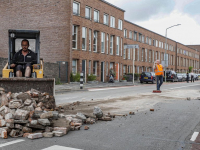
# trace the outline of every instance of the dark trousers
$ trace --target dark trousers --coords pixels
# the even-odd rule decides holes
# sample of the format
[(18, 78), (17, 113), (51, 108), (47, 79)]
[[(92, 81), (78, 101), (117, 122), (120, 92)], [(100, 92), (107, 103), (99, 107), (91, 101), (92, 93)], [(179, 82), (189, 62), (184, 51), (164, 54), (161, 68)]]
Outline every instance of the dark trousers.
[(157, 76), (156, 75), (157, 88), (157, 90), (160, 90), (160, 88), (163, 83), (163, 76), (161, 75)]

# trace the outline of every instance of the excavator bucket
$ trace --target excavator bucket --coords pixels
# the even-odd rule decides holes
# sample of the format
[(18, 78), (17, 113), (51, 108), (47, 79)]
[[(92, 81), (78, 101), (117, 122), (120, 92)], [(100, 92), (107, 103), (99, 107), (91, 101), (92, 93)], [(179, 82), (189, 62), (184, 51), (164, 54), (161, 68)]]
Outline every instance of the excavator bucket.
[[(2, 71), (2, 78), (0, 78), (0, 87), (4, 88), (6, 92), (18, 93), (19, 92), (25, 92), (34, 89), (38, 90), (42, 92), (46, 92), (50, 94), (50, 95), (54, 95), (55, 82), (55, 78), (44, 78), (44, 74), (43, 70), (44, 68), (43, 63), (43, 59), (40, 58), (40, 31), (38, 30), (16, 30), (10, 29), (9, 31), (8, 29), (9, 48), (8, 57), (8, 61)], [(15, 53), (21, 49), (21, 42), (24, 38), (25, 39), (29, 40), (30, 44), (30, 50), (34, 52), (37, 56), (37, 60), (34, 60), (38, 63), (37, 64), (33, 64), (33, 70), (32, 68), (31, 78), (24, 78), (26, 77), (17, 78), (15, 72), (16, 72), (15, 68), (12, 68), (11, 65), (14, 61), (13, 60)], [(27, 62), (22, 62), (25, 63)]]
[(42, 92), (46, 92), (50, 94), (51, 95), (55, 96), (55, 79), (53, 78), (41, 78), (43, 79), (35, 78), (0, 78), (0, 87), (4, 88), (6, 92), (10, 92), (15, 93), (24, 92), (28, 91), (32, 89), (35, 89)]

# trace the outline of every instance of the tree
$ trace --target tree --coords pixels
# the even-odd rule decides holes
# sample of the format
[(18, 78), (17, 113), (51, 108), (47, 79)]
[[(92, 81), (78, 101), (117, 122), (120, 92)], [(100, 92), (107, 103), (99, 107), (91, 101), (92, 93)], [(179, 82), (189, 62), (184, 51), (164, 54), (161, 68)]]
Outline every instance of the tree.
[(193, 67), (190, 66), (188, 69), (189, 69), (189, 73), (192, 72)]

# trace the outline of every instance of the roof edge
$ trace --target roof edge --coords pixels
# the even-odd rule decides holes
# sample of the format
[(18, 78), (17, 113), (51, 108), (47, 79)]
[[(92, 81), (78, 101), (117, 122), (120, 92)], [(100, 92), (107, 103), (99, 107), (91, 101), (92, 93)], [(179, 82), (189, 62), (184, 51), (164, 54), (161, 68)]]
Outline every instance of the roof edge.
[(126, 11), (108, 2), (104, 0), (99, 0), (107, 4), (120, 10), (124, 12)]

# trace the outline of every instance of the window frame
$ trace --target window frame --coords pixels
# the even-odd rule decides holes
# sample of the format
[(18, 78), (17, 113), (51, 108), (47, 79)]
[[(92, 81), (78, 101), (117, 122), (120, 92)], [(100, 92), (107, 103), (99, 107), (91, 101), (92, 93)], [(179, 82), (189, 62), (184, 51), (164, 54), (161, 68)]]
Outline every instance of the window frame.
[[(76, 33), (75, 36), (76, 34), (76, 39), (74, 40), (73, 41), (73, 37), (72, 37), (72, 49), (76, 49), (77, 49), (77, 41), (78, 37), (77, 38), (78, 34), (78, 26), (74, 25), (73, 24), (72, 35), (73, 36), (75, 35), (74, 34), (74, 29), (76, 29)], [(73, 42), (74, 41), (76, 42), (76, 47), (74, 48), (73, 46)]]
[(118, 19), (118, 28), (119, 30), (123, 30), (123, 21), (120, 19)]
[(116, 55), (119, 55), (119, 51), (120, 41), (120, 37), (117, 36), (116, 39)]
[[(95, 9), (94, 10), (94, 18), (93, 16), (94, 22), (99, 22), (99, 10)], [(95, 18), (95, 11), (97, 14), (97, 21)]]
[[(75, 1), (73, 1), (73, 15), (81, 16), (80, 15), (80, 3)], [(78, 9), (77, 12), (74, 12), (74, 4), (77, 4), (78, 5)]]
[(103, 32), (101, 32), (101, 53), (105, 53), (105, 33)]
[[(105, 13), (104, 12), (103, 23), (105, 25), (109, 25), (109, 15)], [(106, 21), (105, 23), (105, 18), (104, 18), (106, 15)]]
[[(98, 33), (95, 29), (93, 32), (93, 52), (97, 52), (97, 48), (98, 40), (97, 42), (98, 38)], [(94, 43), (94, 38), (95, 40), (96, 43)], [(96, 32), (96, 36), (95, 34)], [(95, 47), (95, 51), (94, 49)], [(94, 35), (95, 35), (95, 36), (94, 37)], [(96, 38), (95, 39), (95, 37), (96, 37)]]
[(115, 17), (111, 16), (110, 17), (110, 27), (115, 28)]
[(112, 35), (110, 35), (110, 55), (113, 55), (113, 42), (114, 36)]
[[(85, 18), (91, 20), (91, 7), (87, 6), (85, 8)], [(86, 15), (86, 9), (89, 9), (89, 17), (87, 16)]]
[[(82, 50), (85, 50), (86, 52), (87, 46), (87, 28), (86, 27), (82, 27)], [(83, 43), (83, 37), (84, 39), (83, 34), (83, 29), (85, 29), (85, 43)], [(83, 44), (85, 44), (85, 48), (83, 48)]]

